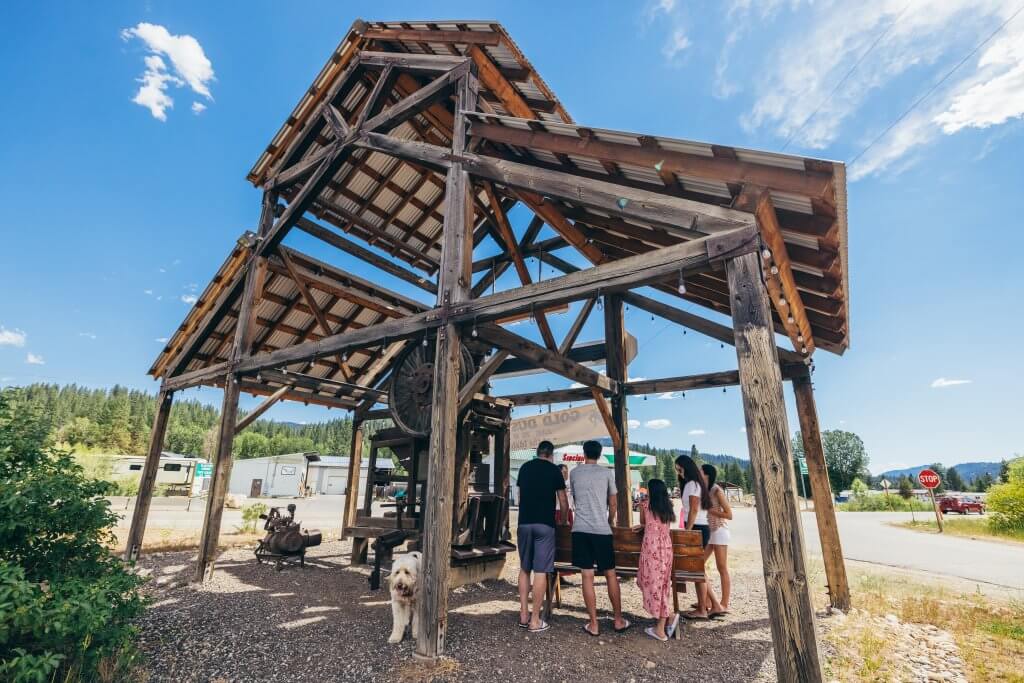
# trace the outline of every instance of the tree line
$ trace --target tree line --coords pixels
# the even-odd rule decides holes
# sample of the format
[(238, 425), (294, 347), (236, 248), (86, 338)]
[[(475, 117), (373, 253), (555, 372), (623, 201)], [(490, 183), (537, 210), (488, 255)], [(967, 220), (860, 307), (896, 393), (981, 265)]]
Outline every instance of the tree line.
[[(154, 394), (117, 385), (109, 389), (93, 389), (76, 385), (35, 384), (7, 391), (20, 392), (21, 401), (40, 413), (53, 440), (65, 446), (117, 455), (141, 455), (147, 451), (156, 406)], [(352, 421), (348, 416), (307, 425), (259, 419), (236, 437), (234, 444), (234, 456), (239, 459), (306, 451), (347, 455), (351, 446)], [(219, 410), (193, 398), (173, 402), (163, 449), (179, 454), (210, 458), (216, 450)], [(373, 433), (375, 425), (367, 424), (363, 434), (367, 437)]]
[(676, 485), (677, 477), (674, 467), (675, 459), (682, 454), (690, 455), (699, 466), (705, 463), (713, 464), (718, 469), (718, 482), (734, 484), (741, 487), (745, 493), (752, 493), (753, 489), (752, 471), (749, 462), (728, 455), (714, 454), (701, 454), (695, 444), (688, 450), (673, 448), (662, 448), (654, 447), (649, 444), (630, 444), (630, 449), (654, 456), (656, 460), (656, 465), (638, 468), (643, 482), (653, 478), (662, 479), (670, 488)]

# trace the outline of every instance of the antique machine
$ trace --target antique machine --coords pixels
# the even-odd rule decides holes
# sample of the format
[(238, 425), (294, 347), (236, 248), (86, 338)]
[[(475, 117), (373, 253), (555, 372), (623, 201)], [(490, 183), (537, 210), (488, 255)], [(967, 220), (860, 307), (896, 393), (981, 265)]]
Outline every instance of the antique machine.
[(297, 562), (304, 567), (304, 557), (307, 548), (320, 545), (323, 537), (318, 529), (301, 531), (299, 523), (294, 519), (295, 505), (290, 503), (287, 507), (287, 516), (281, 515), (279, 507), (272, 507), (267, 514), (260, 515), (260, 518), (265, 520), (264, 528), (268, 533), (260, 540), (255, 552), (257, 562), (261, 563), (265, 560), (275, 562), (275, 569), (280, 570), (286, 562)]
[[(428, 339), (427, 343), (410, 346), (396, 361), (389, 389), (389, 408), (395, 427), (379, 430), (370, 441), (369, 472), (374, 471), (378, 454), (386, 448), (393, 453), (406, 473), (406, 496), (402, 502), (384, 505), (392, 508), (379, 517), (371, 516), (374, 484), (372, 473), (368, 481), (361, 510), (347, 534), (353, 538), (353, 563), (366, 562), (369, 539), (374, 539), (375, 569), (370, 578), (371, 584), (379, 583), (382, 565), (388, 565), (394, 548), (408, 541), (411, 549), (419, 549), (423, 530), (424, 509), (430, 504), (425, 498), (428, 463), (430, 418), (433, 382), (434, 344)], [(500, 572), (506, 553), (515, 549), (508, 530), (509, 446), (509, 427), (512, 405), (505, 401), (478, 393), (460, 416), (458, 444), (455, 456), (455, 467), (451, 562), (456, 574), (477, 581)], [(465, 384), (474, 373), (478, 359), (464, 346), (460, 371), (460, 385)]]

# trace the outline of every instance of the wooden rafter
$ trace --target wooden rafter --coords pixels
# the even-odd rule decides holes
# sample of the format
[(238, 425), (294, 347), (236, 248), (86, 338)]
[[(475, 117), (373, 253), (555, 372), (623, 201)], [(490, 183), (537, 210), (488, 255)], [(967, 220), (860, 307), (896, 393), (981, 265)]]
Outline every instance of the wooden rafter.
[(597, 301), (596, 297), (585, 300), (582, 307), (558, 348), (558, 352), (563, 355), (567, 354), (572, 348)]
[(282, 386), (269, 396), (258, 406), (235, 424), (235, 432), (236, 435), (242, 431), (254, 422), (280, 400), (286, 396), (292, 389), (292, 385), (287, 384)]
[(484, 361), (467, 383), (459, 391), (459, 411), (465, 410), (472, 401), (474, 396), (482, 389), (489, 379), (509, 356), (511, 352), (505, 349), (498, 349)]
[[(524, 285), (532, 284), (532, 280), (507, 217), (503, 209), (492, 184), (485, 182), (483, 187), (497, 224), (499, 233), (516, 269), (520, 282)], [(535, 317), (536, 323), (544, 341), (549, 350), (556, 350), (558, 346), (544, 312), (538, 311)]]
[(613, 419), (609, 406), (599, 389), (595, 387), (591, 387), (590, 392), (613, 443), (613, 447), (617, 449), (622, 447), (622, 439)]

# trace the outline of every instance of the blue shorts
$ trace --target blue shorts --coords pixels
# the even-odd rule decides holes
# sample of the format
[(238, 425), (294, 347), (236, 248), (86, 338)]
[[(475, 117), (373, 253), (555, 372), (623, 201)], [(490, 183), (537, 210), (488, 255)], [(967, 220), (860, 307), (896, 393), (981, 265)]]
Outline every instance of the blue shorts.
[(555, 528), (545, 524), (539, 523), (518, 525), (517, 533), (518, 549), (521, 569), (528, 572), (530, 571), (548, 573), (554, 571), (555, 549)]

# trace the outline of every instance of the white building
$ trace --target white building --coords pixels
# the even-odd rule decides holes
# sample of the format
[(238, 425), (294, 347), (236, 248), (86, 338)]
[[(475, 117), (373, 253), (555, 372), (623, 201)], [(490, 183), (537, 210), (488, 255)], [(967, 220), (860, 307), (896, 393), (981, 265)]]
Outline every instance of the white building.
[[(236, 459), (233, 464), (229, 485), (229, 493), (254, 497), (293, 497), (302, 495), (307, 491), (315, 495), (344, 495), (347, 484), (350, 458), (343, 456), (322, 456), (314, 451), (246, 459)], [(361, 495), (365, 489), (368, 473), (368, 458), (361, 460), (359, 491)], [(376, 464), (378, 470), (389, 470), (395, 467), (389, 458), (379, 458)]]
[[(156, 484), (175, 484), (186, 485), (191, 484), (195, 476), (197, 464), (209, 464), (206, 459), (163, 451), (160, 458), (156, 480)], [(141, 476), (146, 457), (130, 455), (126, 456), (114, 456), (111, 473), (113, 477)]]

